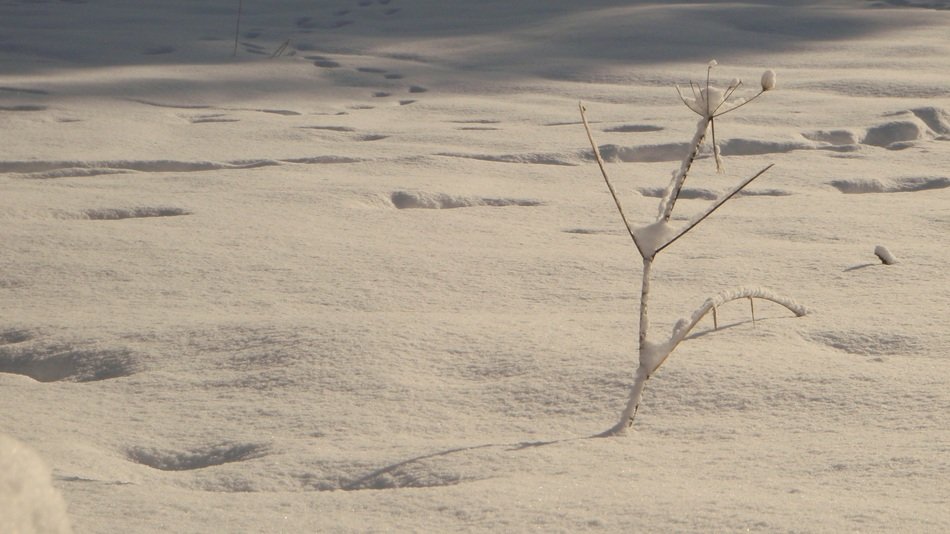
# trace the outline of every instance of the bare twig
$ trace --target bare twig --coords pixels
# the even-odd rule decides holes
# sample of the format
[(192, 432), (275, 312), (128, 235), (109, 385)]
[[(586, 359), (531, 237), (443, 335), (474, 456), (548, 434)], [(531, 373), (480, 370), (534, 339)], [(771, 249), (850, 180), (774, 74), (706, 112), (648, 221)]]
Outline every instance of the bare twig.
[(655, 253), (658, 253), (680, 238), (704, 220), (745, 187), (774, 166), (774, 164), (770, 164), (751, 177), (741, 183), (728, 193), (722, 196), (718, 199), (702, 214), (698, 217), (694, 219), (668, 241), (656, 249)]
[(630, 224), (627, 219), (615, 190), (608, 177), (603, 159), (597, 146), (593, 138), (589, 124), (585, 113), (586, 109), (583, 104), (579, 101), (579, 109), (584, 126), (594, 154), (609, 191), (614, 201), (623, 222), (627, 230), (642, 257), (644, 252), (639, 243)]
[(240, 30), (241, 17), (242, 17), (243, 0), (239, 0), (237, 16), (235, 33), (234, 46), (232, 54), (232, 57), (235, 57), (237, 53)]
[(270, 57), (272, 59), (279, 56), (283, 54), (283, 53), (288, 47), (292, 39), (289, 38), (283, 42), (275, 51)]

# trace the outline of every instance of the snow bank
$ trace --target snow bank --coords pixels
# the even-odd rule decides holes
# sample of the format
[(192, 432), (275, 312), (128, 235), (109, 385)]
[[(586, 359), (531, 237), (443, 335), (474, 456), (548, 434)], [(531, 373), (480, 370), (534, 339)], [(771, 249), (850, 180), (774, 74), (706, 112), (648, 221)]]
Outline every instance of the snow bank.
[(59, 493), (51, 484), (51, 475), (49, 470), (37, 454), (25, 445), (5, 435), (0, 435), (0, 532), (21, 534), (60, 533), (67, 533), (71, 532), (64, 501)]

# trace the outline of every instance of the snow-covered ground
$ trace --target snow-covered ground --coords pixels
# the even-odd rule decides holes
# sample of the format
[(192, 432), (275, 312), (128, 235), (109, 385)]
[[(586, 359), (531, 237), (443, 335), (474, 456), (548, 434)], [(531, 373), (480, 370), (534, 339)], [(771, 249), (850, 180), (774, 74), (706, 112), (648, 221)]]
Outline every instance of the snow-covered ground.
[[(233, 58), (237, 1), (0, 0), (0, 432), (35, 450), (50, 469), (76, 532), (650, 531), (943, 532), (950, 530), (950, 81), (950, 1), (645, 2), (626, 0), (326, 0), (243, 1), (239, 44)], [(667, 332), (711, 295), (738, 285), (769, 287), (807, 306), (810, 314), (798, 319), (779, 305), (757, 304), (754, 326), (747, 305), (733, 301), (718, 310), (719, 330), (706, 318), (647, 385), (634, 430), (624, 438), (591, 438), (617, 422), (636, 368), (640, 261), (593, 160), (576, 104), (582, 100), (627, 214), (637, 225), (653, 222), (659, 196), (683, 157), (697, 121), (673, 89), (702, 79), (712, 58), (716, 84), (742, 78), (753, 93), (765, 68), (778, 72), (778, 89), (716, 122), (727, 172), (718, 176), (708, 151), (694, 166), (673, 221), (686, 220), (740, 180), (772, 162), (776, 166), (656, 260), (650, 313), (656, 332)], [(900, 262), (883, 266), (873, 250), (883, 244)]]

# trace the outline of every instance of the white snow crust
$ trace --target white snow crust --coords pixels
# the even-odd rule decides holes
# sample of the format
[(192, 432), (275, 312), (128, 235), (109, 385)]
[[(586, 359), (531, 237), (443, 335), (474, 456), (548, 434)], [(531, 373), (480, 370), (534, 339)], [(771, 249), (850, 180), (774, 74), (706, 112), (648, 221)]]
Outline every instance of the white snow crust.
[[(950, 532), (950, 329), (946, 328), (950, 218), (950, 11), (945, 1), (654, 2), (621, 0), (490, 0), (447, 3), (441, 0), (245, 1), (233, 58), (237, 1), (5, 0), (0, 5), (0, 422), (5, 477), (22, 473), (15, 510), (48, 509), (61, 493), (74, 532)], [(594, 438), (616, 423), (636, 374), (641, 260), (605, 188), (577, 111), (581, 99), (630, 224), (656, 246), (705, 210), (713, 199), (772, 162), (775, 167), (656, 257), (651, 285), (651, 332), (669, 333), (705, 299), (736, 287), (767, 288), (809, 308), (804, 317), (757, 298), (753, 324), (748, 301), (717, 301), (718, 330), (703, 316), (646, 384), (634, 427), (622, 438)], [(696, 114), (683, 105), (674, 88), (705, 87), (707, 64), (716, 57), (709, 84), (721, 88), (744, 78), (735, 96), (749, 98), (768, 68), (782, 76), (774, 89), (715, 122), (726, 173), (718, 174), (707, 138), (668, 223), (654, 227), (659, 192), (668, 186), (696, 133)], [(883, 266), (872, 250), (882, 242), (900, 255), (900, 265)], [(651, 338), (657, 362), (666, 340)]]

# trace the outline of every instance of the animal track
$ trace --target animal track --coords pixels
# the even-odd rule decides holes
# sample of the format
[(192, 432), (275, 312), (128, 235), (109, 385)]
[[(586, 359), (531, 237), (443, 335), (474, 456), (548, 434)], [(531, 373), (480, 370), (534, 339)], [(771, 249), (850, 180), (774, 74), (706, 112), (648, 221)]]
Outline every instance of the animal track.
[(614, 133), (638, 133), (662, 131), (665, 128), (651, 125), (638, 125), (623, 125), (604, 129), (603, 132)]
[(946, 188), (950, 187), (950, 178), (944, 177), (913, 177), (885, 181), (872, 179), (835, 180), (827, 183), (845, 194), (893, 193), (914, 192)]
[(163, 55), (170, 54), (176, 51), (175, 47), (169, 46), (157, 46), (148, 48), (143, 51), (143, 55)]
[(29, 331), (16, 329), (6, 330), (0, 331), (0, 346), (5, 345), (20, 343), (28, 341), (34, 337)]
[(128, 376), (140, 370), (136, 356), (129, 351), (121, 349), (104, 349), (82, 348), (68, 344), (54, 345), (36, 345), (28, 333), (20, 334), (8, 331), (5, 336), (9, 341), (0, 344), (0, 372), (18, 374), (28, 376), (40, 382), (50, 382), (61, 381), (84, 382), (97, 381)]
[(45, 106), (39, 105), (14, 105), (12, 106), (0, 106), (0, 111), (15, 112), (32, 112), (43, 111), (49, 108)]
[(303, 126), (299, 128), (306, 129), (323, 130), (339, 132), (352, 132), (356, 130), (350, 127), (338, 126)]
[(318, 67), (325, 68), (337, 68), (341, 66), (341, 64), (335, 61), (327, 59), (318, 59), (313, 61), (313, 64)]
[(235, 122), (239, 122), (239, 119), (226, 118), (226, 114), (210, 114), (208, 115), (201, 115), (189, 118), (188, 120), (193, 124), (212, 123)]
[(166, 471), (183, 471), (201, 469), (224, 464), (248, 460), (264, 456), (268, 449), (264, 445), (252, 443), (223, 443), (190, 450), (166, 450), (144, 447), (134, 447), (127, 450), (126, 455), (132, 461), (156, 469)]
[(5, 92), (21, 94), (36, 95), (48, 95), (51, 94), (47, 91), (39, 89), (25, 88), (5, 86), (0, 86), (0, 92)]
[(118, 220), (134, 218), (170, 217), (188, 215), (192, 213), (181, 208), (167, 207), (141, 207), (128, 209), (123, 208), (101, 209), (92, 209), (86, 210), (80, 213), (80, 218), (92, 220)]
[(806, 339), (812, 342), (824, 345), (834, 349), (853, 354), (872, 356), (877, 356), (912, 353), (919, 349), (920, 343), (917, 338), (900, 334), (881, 332), (835, 331), (825, 331), (805, 335)]
[(38, 179), (90, 176), (130, 172), (157, 173), (180, 172), (198, 172), (233, 169), (247, 169), (280, 165), (285, 163), (304, 164), (326, 164), (353, 163), (360, 160), (339, 156), (317, 156), (274, 160), (267, 159), (245, 160), (237, 160), (228, 162), (155, 160), (69, 161), (0, 161), (0, 173), (18, 173), (21, 178)]
[[(684, 188), (678, 198), (689, 199), (715, 200), (720, 197), (720, 193), (712, 190), (701, 188)], [(743, 190), (736, 193), (735, 197), (746, 196), (789, 196), (793, 193), (787, 191), (776, 189), (767, 189), (765, 190)], [(643, 196), (653, 198), (661, 198), (665, 192), (665, 188), (655, 187), (649, 188), (639, 188), (638, 190)]]
[(564, 158), (558, 154), (547, 154), (539, 153), (517, 154), (490, 155), (484, 154), (450, 153), (436, 153), (440, 156), (470, 159), (493, 162), (507, 163), (533, 164), (563, 166), (575, 166), (577, 164)]
[(390, 199), (393, 205), (398, 209), (449, 209), (482, 206), (502, 207), (507, 206), (537, 206), (542, 205), (541, 201), (526, 199), (453, 196), (442, 193), (435, 193), (396, 191), (391, 194)]

